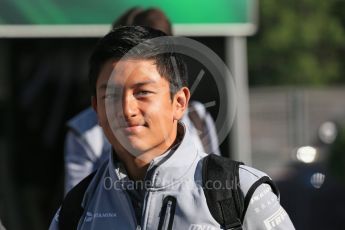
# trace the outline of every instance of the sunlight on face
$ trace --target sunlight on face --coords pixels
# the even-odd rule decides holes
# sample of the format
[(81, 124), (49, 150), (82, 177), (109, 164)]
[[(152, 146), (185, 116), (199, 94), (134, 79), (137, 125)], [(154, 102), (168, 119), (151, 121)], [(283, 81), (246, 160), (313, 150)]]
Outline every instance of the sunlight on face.
[(119, 144), (129, 152), (136, 156), (153, 149), (160, 151), (164, 151), (169, 148), (176, 138), (176, 130), (177, 120), (174, 118), (176, 107), (175, 99), (171, 100), (170, 93), (169, 82), (159, 74), (153, 60), (122, 60), (117, 62), (111, 61), (106, 62), (101, 71), (97, 83), (97, 110), (100, 123), (107, 137), (113, 146), (119, 146)]

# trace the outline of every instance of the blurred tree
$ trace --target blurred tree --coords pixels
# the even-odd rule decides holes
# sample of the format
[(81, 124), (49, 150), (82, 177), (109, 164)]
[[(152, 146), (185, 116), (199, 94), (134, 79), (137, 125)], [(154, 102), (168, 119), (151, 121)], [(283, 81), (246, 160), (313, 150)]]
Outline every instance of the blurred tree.
[(335, 141), (332, 145), (330, 149), (330, 152), (329, 167), (336, 178), (340, 180), (343, 183), (345, 183), (345, 167), (344, 169), (345, 161), (345, 153), (344, 155), (345, 147), (345, 124), (341, 123), (343, 124), (338, 124), (338, 132), (337, 137)]
[(319, 85), (345, 83), (345, 69), (344, 65), (345, 43), (345, 1), (339, 0), (332, 0), (328, 1), (320, 0), (296, 0), (286, 1), (262, 0), (260, 3), (260, 18), (258, 34), (248, 39), (249, 61), (249, 81), (250, 85)]

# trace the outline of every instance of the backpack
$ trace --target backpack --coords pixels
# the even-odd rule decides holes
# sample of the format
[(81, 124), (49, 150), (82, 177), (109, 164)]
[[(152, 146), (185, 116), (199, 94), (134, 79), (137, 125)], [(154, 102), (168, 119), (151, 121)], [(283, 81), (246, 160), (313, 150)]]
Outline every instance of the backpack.
[[(243, 163), (212, 154), (208, 155), (204, 160), (202, 172), (203, 184), (203, 188), (209, 210), (214, 219), (220, 224), (223, 229), (240, 230), (242, 229), (242, 225), (246, 211), (249, 205), (252, 195), (259, 186), (265, 183), (270, 185), (273, 192), (279, 197), (279, 190), (271, 179), (267, 176), (262, 177), (251, 186), (245, 197), (242, 192), (240, 187), (239, 172), (239, 166), (244, 164)], [(211, 183), (215, 186), (208, 187)], [(219, 186), (215, 187), (217, 181)]]
[[(240, 188), (239, 179), (239, 166), (243, 164), (243, 163), (213, 154), (209, 154), (204, 159), (202, 171), (202, 180), (203, 188), (209, 210), (214, 219), (220, 224), (223, 229), (241, 230), (244, 217), (251, 198), (257, 187), (264, 183), (269, 184), (276, 195), (280, 196), (277, 188), (271, 179), (267, 176), (262, 177), (252, 185), (245, 197), (244, 196)], [(81, 205), (85, 192), (93, 178), (96, 172), (94, 172), (84, 179), (67, 194), (62, 204), (59, 215), (59, 229), (64, 230), (77, 229), (79, 221), (84, 211)], [(216, 186), (216, 181), (218, 185)]]

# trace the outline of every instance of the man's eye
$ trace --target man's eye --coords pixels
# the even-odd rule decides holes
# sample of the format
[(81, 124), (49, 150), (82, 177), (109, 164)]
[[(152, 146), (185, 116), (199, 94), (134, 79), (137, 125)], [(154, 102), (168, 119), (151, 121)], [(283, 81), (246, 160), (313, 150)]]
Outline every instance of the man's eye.
[(139, 97), (148, 95), (152, 93), (153, 92), (142, 90), (137, 92), (136, 91), (135, 96)]

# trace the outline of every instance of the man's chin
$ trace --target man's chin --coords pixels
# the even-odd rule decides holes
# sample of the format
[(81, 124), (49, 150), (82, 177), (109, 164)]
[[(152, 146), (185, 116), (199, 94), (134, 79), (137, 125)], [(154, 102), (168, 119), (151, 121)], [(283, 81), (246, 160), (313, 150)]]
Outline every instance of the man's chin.
[(127, 152), (136, 157), (140, 156), (141, 155), (146, 152), (147, 152), (147, 148), (146, 148), (143, 146), (137, 143), (134, 143), (130, 142), (123, 145), (127, 151)]

